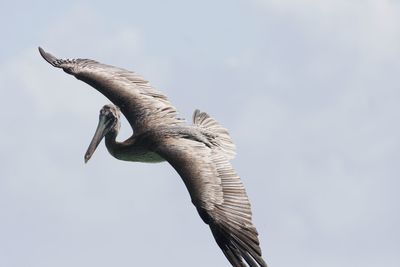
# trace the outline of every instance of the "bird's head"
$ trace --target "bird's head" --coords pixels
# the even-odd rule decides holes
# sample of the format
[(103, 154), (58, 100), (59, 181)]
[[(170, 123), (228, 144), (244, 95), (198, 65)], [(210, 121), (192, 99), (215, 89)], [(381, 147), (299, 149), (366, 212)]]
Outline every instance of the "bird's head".
[(116, 106), (111, 104), (107, 104), (100, 110), (98, 126), (84, 157), (86, 163), (92, 156), (97, 147), (103, 138), (108, 135), (112, 135), (116, 136), (119, 130), (120, 126), (120, 109)]

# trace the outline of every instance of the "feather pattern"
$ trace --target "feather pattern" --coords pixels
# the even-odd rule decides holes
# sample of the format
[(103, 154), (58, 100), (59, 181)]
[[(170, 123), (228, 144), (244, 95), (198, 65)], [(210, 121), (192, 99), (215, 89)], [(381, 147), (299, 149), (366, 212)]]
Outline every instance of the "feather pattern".
[(193, 115), (193, 124), (201, 129), (203, 133), (211, 139), (212, 143), (222, 151), (228, 159), (232, 159), (236, 156), (235, 146), (227, 130), (221, 126), (218, 122), (209, 116), (208, 114), (197, 109)]
[(250, 204), (244, 187), (239, 177), (234, 170), (225, 155), (220, 150), (211, 148), (202, 143), (193, 140), (181, 138), (169, 138), (164, 140), (157, 146), (156, 151), (172, 165), (181, 176), (191, 196), (192, 202), (196, 207), (201, 217), (210, 227), (216, 241), (230, 262), (234, 266), (246, 266), (244, 260), (250, 266), (258, 266), (265, 267), (267, 266), (261, 255), (261, 251), (258, 238), (258, 233), (252, 222), (252, 216)]
[(96, 61), (88, 59), (59, 59), (39, 47), (40, 53), (45, 60), (55, 67), (61, 68), (67, 73), (72, 75), (90, 85), (96, 89), (108, 98), (116, 105), (120, 108), (122, 112), (129, 122), (135, 132), (140, 133), (149, 128), (155, 127), (161, 124), (176, 125), (181, 125), (184, 121), (177, 117), (177, 111), (163, 94), (151, 86), (142, 76), (124, 69), (100, 63)]
[[(104, 106), (101, 112), (103, 118), (114, 118), (114, 124), (110, 124), (112, 128), (105, 136), (107, 149), (115, 157), (122, 160), (145, 162), (158, 162), (166, 160), (171, 164), (180, 175), (188, 190), (192, 201), (202, 219), (210, 228), (217, 243), (233, 267), (267, 267), (262, 257), (257, 231), (252, 222), (252, 216), (251, 207), (244, 186), (229, 161), (235, 156), (235, 146), (227, 130), (205, 112), (195, 111), (193, 115), (193, 125), (185, 125), (182, 119), (177, 118), (177, 111), (163, 94), (154, 88), (142, 77), (133, 72), (107, 65), (88, 59), (59, 59), (39, 48), (40, 53), (45, 60), (53, 66), (59, 68), (92, 86), (112, 101), (117, 107), (110, 105)], [(119, 109), (123, 113), (134, 130), (134, 134), (128, 139), (122, 143), (115, 141), (119, 128)], [(96, 139), (95, 147), (101, 139)]]

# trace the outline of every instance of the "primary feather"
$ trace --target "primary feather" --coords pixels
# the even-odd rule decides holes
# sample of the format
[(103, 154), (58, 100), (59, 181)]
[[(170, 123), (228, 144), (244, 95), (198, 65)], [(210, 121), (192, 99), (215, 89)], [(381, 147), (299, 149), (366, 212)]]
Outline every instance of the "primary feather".
[[(112, 101), (119, 108), (114, 108), (110, 105), (103, 107), (105, 113), (111, 111), (118, 113), (120, 109), (134, 130), (134, 134), (127, 140), (121, 143), (115, 140), (118, 133), (118, 127), (114, 127), (105, 135), (107, 148), (114, 157), (124, 160), (148, 162), (159, 162), (165, 159), (172, 165), (179, 174), (186, 185), (192, 201), (204, 222), (208, 224), (217, 243), (232, 266), (237, 267), (249, 266), (254, 267), (267, 267), (262, 257), (257, 231), (252, 221), (251, 207), (244, 187), (240, 179), (229, 162), (235, 155), (235, 146), (227, 130), (206, 113), (196, 110), (193, 115), (193, 125), (186, 125), (182, 119), (178, 118), (176, 109), (163, 94), (154, 88), (142, 77), (133, 72), (87, 59), (59, 59), (39, 48), (41, 56), (53, 66), (59, 68), (92, 86)], [(113, 120), (119, 121), (119, 115), (114, 113)]]

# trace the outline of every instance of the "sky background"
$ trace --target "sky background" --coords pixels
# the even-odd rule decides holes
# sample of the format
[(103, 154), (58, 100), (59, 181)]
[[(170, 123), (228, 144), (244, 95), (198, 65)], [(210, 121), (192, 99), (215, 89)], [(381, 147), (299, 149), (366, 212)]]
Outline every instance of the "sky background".
[[(83, 156), (96, 127), (100, 108), (109, 101), (92, 88), (44, 62), (36, 49), (39, 45), (61, 58), (89, 58), (139, 72), (166, 95), (188, 121), (194, 109), (199, 108), (209, 113), (229, 130), (237, 146), (238, 155), (232, 162), (246, 187), (253, 208), (253, 219), (259, 231), (264, 257), (271, 267), (345, 267), (400, 266), (400, 194), (400, 2), (392, 0), (340, 0), (160, 1), (145, 1), (63, 1), (1, 1), (0, 6), (1, 43), (0, 58), (0, 217), (0, 266), (14, 267), (163, 266), (229, 266), (227, 261), (215, 243), (209, 229), (200, 219), (180, 178), (168, 164), (143, 164), (118, 161), (110, 156), (102, 143), (89, 163), (84, 165)], [(123, 120), (120, 141), (132, 134), (129, 125)]]

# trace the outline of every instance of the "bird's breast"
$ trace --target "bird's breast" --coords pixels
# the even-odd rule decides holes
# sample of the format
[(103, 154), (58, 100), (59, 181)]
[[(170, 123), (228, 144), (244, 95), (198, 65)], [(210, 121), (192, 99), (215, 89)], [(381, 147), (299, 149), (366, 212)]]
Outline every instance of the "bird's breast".
[(134, 150), (130, 151), (126, 151), (125, 153), (116, 154), (115, 157), (121, 160), (127, 161), (138, 162), (153, 163), (157, 163), (165, 161), (165, 159), (163, 158), (158, 154), (152, 151), (146, 150)]

